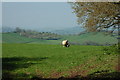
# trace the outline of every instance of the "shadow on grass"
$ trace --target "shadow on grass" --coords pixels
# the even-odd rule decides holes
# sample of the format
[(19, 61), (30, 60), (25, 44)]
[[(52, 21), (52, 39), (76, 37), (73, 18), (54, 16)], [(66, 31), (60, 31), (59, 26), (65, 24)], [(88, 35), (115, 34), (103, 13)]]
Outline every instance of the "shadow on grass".
[[(48, 57), (45, 57), (33, 58), (19, 57), (12, 57), (8, 58), (2, 58), (2, 74), (3, 80), (8, 80), (5, 78), (15, 78), (16, 75), (11, 73), (11, 71), (18, 69), (24, 68), (28, 68), (29, 66), (37, 64), (41, 64), (41, 61), (48, 59)], [(23, 77), (27, 75), (24, 74), (16, 74), (20, 76), (18, 77), (22, 76)]]
[(14, 74), (10, 72), (12, 71), (20, 68), (27, 68), (32, 65), (37, 64), (41, 64), (40, 62), (44, 60), (48, 59), (48, 57), (34, 58), (18, 57), (14, 57), (10, 58), (3, 58), (2, 61), (3, 62), (2, 65), (3, 72), (2, 76), (2, 80), (120, 80), (120, 72), (111, 72), (107, 70), (97, 71), (84, 77), (80, 75), (77, 75), (73, 77), (62, 77), (62, 76), (58, 78), (44, 78), (44, 77), (39, 75), (39, 76), (32, 74), (18, 73)]
[(49, 58), (47, 57), (33, 58), (19, 57), (12, 57), (10, 58), (2, 58), (2, 69), (5, 70), (10, 70), (8, 71), (14, 70), (20, 68), (27, 68), (32, 65), (35, 64), (41, 64), (37, 62), (40, 61), (47, 59)]

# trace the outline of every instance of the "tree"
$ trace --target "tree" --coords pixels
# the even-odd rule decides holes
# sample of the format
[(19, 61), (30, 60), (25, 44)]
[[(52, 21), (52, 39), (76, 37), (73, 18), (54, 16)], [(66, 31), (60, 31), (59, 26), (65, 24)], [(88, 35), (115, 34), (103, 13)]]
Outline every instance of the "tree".
[[(116, 51), (120, 52), (120, 28), (119, 24), (120, 26), (120, 1), (118, 2), (75, 2), (71, 3), (72, 8), (74, 11), (74, 12), (78, 18), (78, 24), (83, 24), (83, 27), (86, 28), (87, 31), (92, 31), (92, 32), (96, 31), (100, 31), (102, 30), (107, 31), (111, 31), (112, 34), (116, 29), (118, 32), (118, 46), (115, 47), (119, 50)], [(77, 1), (79, 0), (75, 0)]]
[(77, 24), (83, 24), (83, 27), (87, 29), (89, 31), (99, 31), (103, 30), (108, 31), (108, 30), (110, 31), (111, 29), (111, 33), (115, 30), (120, 29), (119, 24), (120, 26), (120, 2), (74, 2), (72, 3), (71, 4), (72, 8), (74, 11), (74, 12), (78, 18), (77, 22), (79, 23)]
[(23, 30), (18, 27), (16, 27), (15, 32), (19, 33)]

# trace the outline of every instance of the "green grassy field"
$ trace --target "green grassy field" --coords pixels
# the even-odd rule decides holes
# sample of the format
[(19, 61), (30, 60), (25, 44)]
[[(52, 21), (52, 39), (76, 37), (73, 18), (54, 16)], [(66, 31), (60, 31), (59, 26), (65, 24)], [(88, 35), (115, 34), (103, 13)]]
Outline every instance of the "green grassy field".
[(105, 35), (101, 32), (102, 33), (88, 33), (80, 35), (63, 35), (62, 34), (61, 39), (57, 40), (43, 40), (37, 39), (29, 38), (22, 36), (18, 35), (20, 34), (14, 33), (3, 33), (2, 35), (2, 39), (3, 43), (32, 43), (36, 44), (34, 43), (39, 44), (60, 44), (62, 40), (65, 40), (66, 39), (70, 41), (71, 43), (84, 44), (90, 42), (88, 43), (94, 42), (95, 43), (102, 44), (102, 45), (107, 43), (108, 44), (114, 44), (118, 42), (118, 40), (116, 38), (109, 35)]
[[(31, 38), (26, 37), (22, 36), (18, 35), (20, 34), (14, 33), (3, 33), (2, 36), (2, 43), (32, 43), (36, 44), (34, 43), (39, 44), (60, 44), (61, 40), (43, 40)], [(1, 35), (1, 34), (0, 33), (0, 35)]]
[[(10, 78), (23, 80), (26, 79), (31, 79), (35, 77), (40, 78), (58, 78), (62, 76), (65, 77), (74, 77), (78, 75), (83, 77), (86, 76), (94, 74), (96, 75), (100, 74), (99, 75), (104, 73), (105, 74), (109, 74), (113, 73), (117, 71), (116, 67), (117, 65), (118, 54), (116, 54), (113, 52), (110, 53), (112, 54), (107, 54), (106, 53), (103, 46), (86, 46), (72, 45), (68, 48), (62, 47), (61, 45), (57, 45), (39, 44), (11, 44), (5, 43), (2, 45), (3, 55), (2, 53), (3, 65), (3, 78)], [(107, 76), (102, 75), (102, 77), (109, 77), (112, 75), (105, 75)], [(112, 53), (114, 53), (113, 55)], [(113, 75), (112, 77), (114, 77)]]
[(26, 38), (28, 37), (20, 36), (19, 34), (15, 33), (3, 33), (2, 36), (2, 42), (5, 43), (24, 43), (36, 41), (39, 39)]
[(92, 42), (100, 44), (107, 44), (105, 43), (114, 44), (118, 42), (118, 40), (116, 38), (109, 35), (105, 35), (105, 34), (101, 32), (95, 32), (97, 33), (94, 32), (90, 32), (92, 33), (87, 33), (77, 36), (79, 35), (75, 35), (67, 36), (69, 35), (63, 36), (63, 39), (67, 39), (71, 41), (72, 42), (74, 42), (82, 44), (88, 42)]

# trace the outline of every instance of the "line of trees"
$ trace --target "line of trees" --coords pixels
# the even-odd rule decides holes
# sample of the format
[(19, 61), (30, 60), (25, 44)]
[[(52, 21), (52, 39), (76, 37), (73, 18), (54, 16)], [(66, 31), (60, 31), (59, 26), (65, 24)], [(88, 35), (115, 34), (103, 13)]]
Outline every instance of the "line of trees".
[(49, 40), (57, 40), (61, 38), (61, 36), (57, 34), (49, 32), (39, 32), (32, 30), (28, 30), (22, 29), (18, 27), (17, 26), (14, 32), (14, 33), (18, 33), (20, 36), (24, 36), (30, 38), (42, 39)]

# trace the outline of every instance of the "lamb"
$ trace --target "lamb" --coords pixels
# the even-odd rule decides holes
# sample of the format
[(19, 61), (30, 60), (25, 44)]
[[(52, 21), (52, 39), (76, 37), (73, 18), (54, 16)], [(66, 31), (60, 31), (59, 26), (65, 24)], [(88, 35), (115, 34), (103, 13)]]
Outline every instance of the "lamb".
[(69, 40), (63, 40), (62, 43), (63, 47), (69, 47), (70, 45), (68, 41)]

